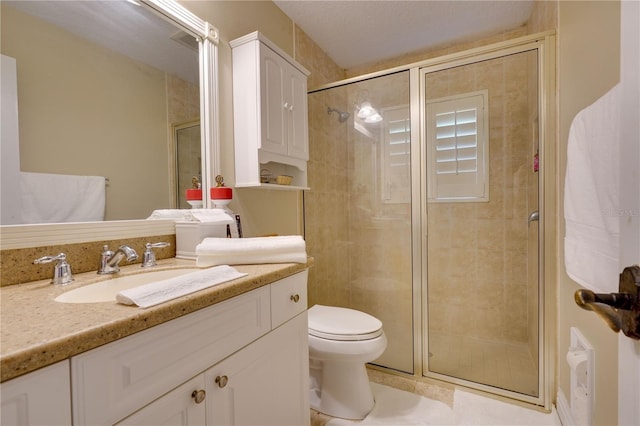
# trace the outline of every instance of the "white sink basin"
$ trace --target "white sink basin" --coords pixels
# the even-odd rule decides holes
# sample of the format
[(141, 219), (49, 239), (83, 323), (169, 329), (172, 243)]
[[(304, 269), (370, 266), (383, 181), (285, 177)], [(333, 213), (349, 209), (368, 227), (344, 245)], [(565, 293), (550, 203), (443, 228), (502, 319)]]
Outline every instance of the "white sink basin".
[(173, 269), (158, 270), (108, 279), (63, 293), (53, 300), (64, 303), (91, 303), (115, 301), (117, 293), (123, 290), (154, 282), (172, 278), (199, 270), (199, 268), (194, 268), (189, 267)]

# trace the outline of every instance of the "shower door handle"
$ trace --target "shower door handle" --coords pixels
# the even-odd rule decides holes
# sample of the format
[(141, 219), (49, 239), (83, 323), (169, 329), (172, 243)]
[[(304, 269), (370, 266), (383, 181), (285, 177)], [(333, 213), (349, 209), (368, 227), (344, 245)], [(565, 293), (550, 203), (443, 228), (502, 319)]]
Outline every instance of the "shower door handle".
[(535, 210), (537, 211), (533, 211), (528, 217), (528, 224), (529, 224), (534, 221), (538, 221), (539, 219), (539, 211)]

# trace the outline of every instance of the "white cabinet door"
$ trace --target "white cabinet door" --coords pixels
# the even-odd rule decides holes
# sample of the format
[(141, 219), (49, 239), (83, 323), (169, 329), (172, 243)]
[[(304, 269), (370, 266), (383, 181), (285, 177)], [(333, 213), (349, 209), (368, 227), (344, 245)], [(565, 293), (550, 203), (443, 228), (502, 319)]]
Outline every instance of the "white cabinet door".
[(263, 93), (262, 104), (262, 128), (263, 135), (261, 148), (273, 153), (290, 156), (304, 160), (308, 160), (308, 146), (307, 79), (305, 75), (268, 47), (261, 44), (260, 48), (261, 76), (261, 89)]
[(120, 426), (131, 426), (150, 425), (159, 426), (163, 425), (182, 426), (205, 425), (206, 421), (206, 413), (204, 401), (202, 397), (206, 398), (206, 394), (204, 394), (204, 375), (199, 375), (158, 399), (132, 415), (117, 424)]
[(288, 64), (288, 71), (285, 75), (286, 86), (288, 90), (285, 93), (285, 102), (289, 105), (287, 118), (288, 122), (288, 155), (299, 159), (308, 160), (308, 116), (307, 93), (307, 79), (305, 75)]
[(207, 398), (207, 425), (280, 425), (308, 425), (310, 421), (308, 381), (308, 332), (307, 315), (305, 311), (269, 334), (207, 371), (205, 375)]
[(263, 137), (259, 148), (275, 153), (283, 155), (287, 155), (288, 151), (287, 144), (287, 135), (288, 131), (285, 126), (289, 112), (288, 105), (285, 100), (284, 65), (281, 57), (265, 46), (260, 46), (261, 78), (261, 90), (263, 94), (261, 107), (262, 111), (262, 131)]
[(57, 363), (1, 384), (1, 424), (6, 426), (13, 425), (71, 425), (71, 397), (69, 371), (69, 360)]

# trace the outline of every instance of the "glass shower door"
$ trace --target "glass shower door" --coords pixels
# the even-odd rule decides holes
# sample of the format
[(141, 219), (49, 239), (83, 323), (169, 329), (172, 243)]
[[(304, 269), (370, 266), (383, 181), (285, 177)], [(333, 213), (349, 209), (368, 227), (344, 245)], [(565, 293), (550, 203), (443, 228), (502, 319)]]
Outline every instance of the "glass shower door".
[(194, 178), (201, 182), (201, 130), (199, 121), (195, 121), (174, 126), (175, 156), (175, 188), (176, 192), (177, 208), (186, 209), (192, 208), (186, 200), (186, 190), (192, 188)]
[(373, 364), (413, 374), (414, 364), (413, 327), (413, 306), (410, 154), (409, 71), (404, 71), (318, 91), (309, 95), (310, 137), (309, 185), (313, 190), (304, 193), (305, 213), (305, 237), (308, 251), (315, 259), (315, 266), (309, 270), (309, 304), (322, 304), (352, 308), (371, 314), (381, 320), (388, 342), (386, 352)]
[(507, 56), (422, 74), (425, 97), (427, 217), (428, 239), (427, 248), (426, 323), (424, 359), (428, 375), (455, 381), (472, 382), (535, 397), (539, 395), (539, 338), (538, 223), (534, 214), (538, 209), (538, 102), (537, 51), (528, 51)]

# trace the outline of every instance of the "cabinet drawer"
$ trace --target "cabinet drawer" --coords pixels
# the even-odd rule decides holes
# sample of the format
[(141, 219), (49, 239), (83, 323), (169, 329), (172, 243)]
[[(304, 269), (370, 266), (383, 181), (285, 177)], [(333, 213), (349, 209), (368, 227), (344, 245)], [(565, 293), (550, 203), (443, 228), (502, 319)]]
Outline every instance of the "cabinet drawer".
[(275, 328), (307, 309), (307, 286), (308, 270), (301, 272), (278, 281), (271, 285), (271, 327)]
[(270, 330), (270, 289), (266, 286), (245, 294), (114, 342), (72, 358), (73, 421), (75, 425), (113, 424), (183, 382), (187, 378), (192, 377), (256, 339)]

